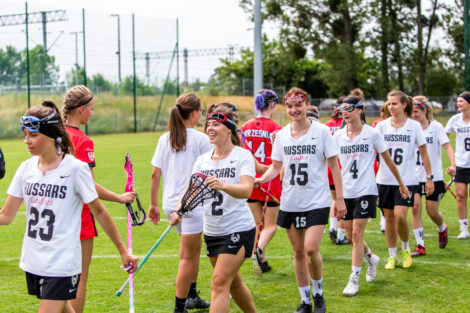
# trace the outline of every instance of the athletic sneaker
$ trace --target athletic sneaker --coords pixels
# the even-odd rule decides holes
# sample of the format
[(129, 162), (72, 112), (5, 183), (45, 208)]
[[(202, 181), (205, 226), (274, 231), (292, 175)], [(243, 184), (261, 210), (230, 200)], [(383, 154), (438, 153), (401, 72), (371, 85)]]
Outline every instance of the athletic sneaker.
[(262, 250), (259, 248), (257, 248), (257, 250), (255, 254), (256, 260), (257, 263), (263, 274), (264, 273), (269, 271), (272, 269), (270, 265), (269, 265), (267, 261), (263, 262), (261, 260)]
[(308, 304), (304, 302), (302, 302), (300, 306), (298, 308), (294, 313), (312, 313), (312, 304)]
[(210, 302), (207, 302), (200, 298), (199, 295), (199, 291), (198, 291), (196, 296), (194, 297), (188, 297), (186, 300), (185, 307), (187, 310), (200, 309), (208, 309), (210, 306)]
[(342, 239), (336, 239), (336, 245), (347, 245), (352, 243), (346, 238)]
[(419, 245), (418, 244), (416, 248), (411, 254), (412, 257), (417, 257), (426, 255), (425, 248), (424, 246)]
[(337, 230), (333, 229), (330, 229), (329, 234), (330, 240), (334, 243), (336, 243), (337, 235)]
[(372, 254), (370, 260), (366, 260), (368, 266), (367, 269), (366, 276), (366, 280), (367, 282), (371, 282), (375, 281), (377, 267), (380, 262), (380, 258), (376, 255)]
[(462, 229), (460, 233), (457, 238), (457, 239), (462, 240), (462, 239), (466, 239), (470, 238), (470, 235), (468, 229)]
[(323, 295), (317, 294), (313, 297), (314, 305), (314, 313), (324, 313), (326, 312), (325, 301)]
[(412, 263), (411, 250), (409, 249), (405, 250), (402, 250), (402, 268), (407, 268), (411, 267)]
[(359, 276), (358, 276), (354, 273), (352, 273), (350, 274), (348, 283), (343, 291), (343, 296), (351, 297), (356, 295), (358, 293), (359, 289), (359, 285), (358, 280), (359, 282)]
[(448, 242), (448, 228), (446, 224), (444, 224), (445, 228), (446, 229), (442, 232), (438, 232), (439, 238), (439, 248), (443, 249), (444, 248), (445, 248)]
[(397, 259), (395, 258), (397, 257), (390, 257), (388, 260), (387, 264), (385, 265), (385, 269), (390, 270), (391, 270), (395, 269), (398, 263)]

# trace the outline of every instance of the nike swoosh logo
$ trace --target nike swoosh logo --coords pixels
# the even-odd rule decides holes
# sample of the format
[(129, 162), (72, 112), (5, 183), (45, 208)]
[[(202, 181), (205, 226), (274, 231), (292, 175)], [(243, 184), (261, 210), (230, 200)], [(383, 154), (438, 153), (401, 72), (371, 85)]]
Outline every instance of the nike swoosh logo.
[(76, 291), (76, 287), (75, 289), (69, 289), (69, 293), (73, 293), (72, 292)]
[(228, 248), (231, 249), (237, 248), (239, 246), (236, 246), (228, 245)]
[(233, 163), (237, 161), (235, 159), (234, 161), (230, 161), (230, 163)]
[(64, 176), (60, 175), (60, 178), (65, 178), (70, 177), (70, 175), (66, 175)]
[(361, 215), (364, 215), (368, 213), (369, 212), (361, 212)]

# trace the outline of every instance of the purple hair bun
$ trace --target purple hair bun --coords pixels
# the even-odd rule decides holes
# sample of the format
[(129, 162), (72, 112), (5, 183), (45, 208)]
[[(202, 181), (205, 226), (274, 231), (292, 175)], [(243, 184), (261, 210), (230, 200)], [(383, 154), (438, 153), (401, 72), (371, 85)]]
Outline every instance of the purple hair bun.
[(255, 108), (260, 111), (264, 109), (270, 102), (274, 102), (277, 104), (279, 103), (277, 94), (274, 91), (270, 90), (262, 90), (255, 98)]

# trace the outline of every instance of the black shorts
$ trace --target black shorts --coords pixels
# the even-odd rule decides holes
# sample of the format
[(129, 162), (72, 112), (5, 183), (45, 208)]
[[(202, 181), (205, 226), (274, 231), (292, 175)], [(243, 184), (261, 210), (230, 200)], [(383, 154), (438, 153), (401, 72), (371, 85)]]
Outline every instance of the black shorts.
[(426, 195), (425, 188), (425, 183), (420, 182), (419, 187), (419, 194), (422, 196), (426, 196), (426, 201), (427, 200), (430, 201), (435, 201), (439, 202), (445, 192), (446, 188), (443, 181), (435, 181), (434, 184), (434, 193), (429, 196), (427, 196)]
[(31, 273), (25, 272), (26, 276), (27, 286), (29, 294), (37, 296), (37, 298), (41, 299), (50, 300), (68, 300), (75, 299), (80, 278), (80, 274), (68, 277), (49, 277), (36, 275)]
[[(260, 203), (264, 206), (265, 201), (262, 201), (254, 199), (247, 199), (247, 203), (253, 203), (258, 202)], [(277, 207), (280, 205), (273, 201), (268, 201), (267, 206), (268, 207)]]
[(456, 167), (456, 173), (454, 181), (457, 182), (469, 184), (470, 182), (470, 168), (468, 168)]
[(343, 218), (343, 220), (349, 220), (365, 218), (375, 218), (377, 209), (377, 196), (371, 195), (367, 195), (358, 198), (350, 199), (344, 199), (347, 210), (347, 214)]
[(253, 252), (255, 236), (256, 232), (256, 227), (249, 230), (242, 232), (236, 232), (228, 235), (220, 236), (208, 236), (204, 234), (204, 238), (206, 249), (207, 256), (212, 257), (218, 256), (220, 254), (230, 254), (237, 255), (243, 245), (245, 249), (245, 258), (249, 258), (252, 256)]
[(399, 186), (387, 185), (382, 185), (378, 184), (378, 192), (379, 194), (378, 207), (382, 209), (388, 209), (393, 210), (395, 206), (403, 206), (412, 207), (414, 204), (414, 194), (419, 192), (419, 185), (407, 186), (409, 191), (409, 195), (407, 199), (402, 198), (399, 190)]
[(288, 212), (280, 210), (278, 216), (277, 225), (283, 228), (290, 229), (293, 223), (296, 229), (304, 229), (308, 228), (312, 226), (320, 225), (324, 225), (328, 224), (329, 213), (330, 209), (329, 207), (325, 208), (315, 209), (309, 211), (303, 212)]

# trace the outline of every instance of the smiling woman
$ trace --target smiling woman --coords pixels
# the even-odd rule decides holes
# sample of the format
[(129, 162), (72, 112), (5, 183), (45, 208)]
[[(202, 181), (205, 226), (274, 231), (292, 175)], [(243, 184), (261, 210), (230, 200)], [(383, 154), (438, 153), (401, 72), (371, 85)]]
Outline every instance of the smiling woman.
[(80, 218), (83, 202), (88, 203), (99, 222), (119, 250), (124, 266), (130, 266), (131, 273), (136, 270), (137, 258), (129, 254), (112, 219), (98, 198), (88, 166), (71, 155), (73, 148), (67, 135), (58, 109), (52, 101), (44, 101), (42, 106), (33, 107), (21, 119), (21, 129), (25, 135), (24, 141), (33, 157), (22, 163), (18, 169), (10, 185), (6, 202), (0, 213), (0, 225), (11, 224), (23, 200), (26, 206), (26, 217), (27, 230), (24, 236), (20, 266), (26, 273), (28, 293), (41, 299), (39, 312), (74, 312), (69, 301), (76, 297), (81, 271), (81, 250), (79, 237), (80, 229)]

